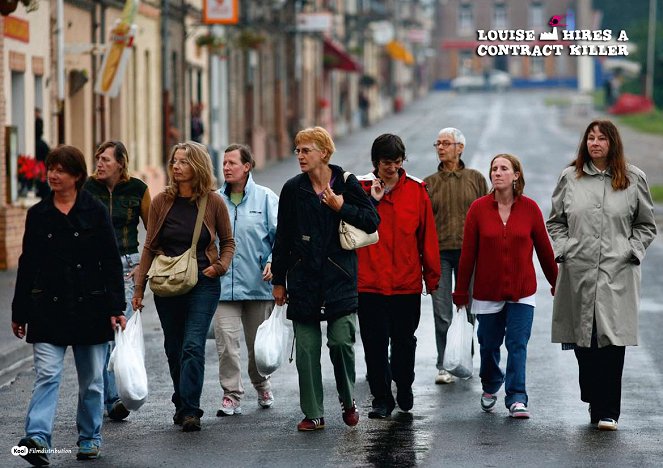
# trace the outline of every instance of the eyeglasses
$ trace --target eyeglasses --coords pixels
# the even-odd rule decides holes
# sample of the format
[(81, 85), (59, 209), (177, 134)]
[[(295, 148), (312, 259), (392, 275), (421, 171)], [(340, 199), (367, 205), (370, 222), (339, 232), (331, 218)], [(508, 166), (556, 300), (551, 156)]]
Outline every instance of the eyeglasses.
[(455, 142), (451, 142), (447, 141), (439, 142), (437, 141), (433, 143), (433, 147), (438, 148), (436, 147), (442, 146), (443, 148), (447, 148), (451, 145), (457, 145), (461, 143)]
[(321, 151), (315, 148), (308, 148), (304, 147), (306, 148), (295, 148), (293, 152), (294, 152), (295, 155), (300, 155), (298, 154), (303, 153), (305, 156), (309, 154), (314, 151)]

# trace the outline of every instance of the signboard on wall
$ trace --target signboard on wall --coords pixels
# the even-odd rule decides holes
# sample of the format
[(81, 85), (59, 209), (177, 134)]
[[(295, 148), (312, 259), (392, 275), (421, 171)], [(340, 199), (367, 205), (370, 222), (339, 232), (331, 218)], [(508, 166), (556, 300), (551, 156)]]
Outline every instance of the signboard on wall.
[(237, 24), (239, 21), (239, 0), (203, 0), (203, 15), (202, 22), (205, 24)]
[(30, 39), (30, 26), (29, 22), (19, 18), (12, 16), (6, 16), (4, 22), (4, 36), (27, 43), (29, 43)]
[(331, 31), (332, 25), (332, 16), (330, 13), (320, 12), (318, 13), (298, 13), (296, 30), (299, 32), (326, 32)]
[(122, 84), (124, 73), (130, 56), (132, 52), (133, 43), (137, 28), (133, 22), (135, 18), (138, 3), (137, 0), (126, 0), (125, 4), (121, 17), (115, 22), (114, 26), (110, 32), (110, 40), (104, 55), (95, 88), (95, 92), (110, 97), (116, 97)]

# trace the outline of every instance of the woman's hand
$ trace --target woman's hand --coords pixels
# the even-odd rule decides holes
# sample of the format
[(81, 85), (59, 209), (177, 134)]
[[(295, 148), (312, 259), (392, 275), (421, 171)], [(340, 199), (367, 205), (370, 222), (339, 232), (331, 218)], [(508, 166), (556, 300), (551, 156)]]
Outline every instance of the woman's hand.
[(274, 285), (273, 288), (273, 296), (277, 305), (281, 306), (285, 304), (287, 297), (287, 292), (285, 286), (279, 285)]
[(267, 281), (266, 282), (271, 280), (273, 276), (271, 270), (271, 263), (268, 262), (265, 267), (262, 273), (262, 277), (263, 281)]
[(134, 278), (138, 270), (139, 266), (137, 265), (136, 264), (126, 276), (128, 280), (129, 279)]
[(377, 178), (373, 180), (371, 188), (371, 195), (375, 200), (379, 202), (381, 200), (384, 195), (384, 183), (381, 179)]
[(336, 195), (331, 188), (329, 182), (324, 190), (322, 196), (322, 202), (331, 208), (334, 212), (339, 212), (344, 203), (344, 199), (342, 195)]
[(134, 296), (132, 299), (132, 309), (135, 311), (141, 312), (144, 306), (142, 304), (142, 299), (143, 298)]
[(25, 324), (20, 324), (16, 322), (12, 321), (12, 330), (14, 334), (17, 338), (22, 339), (25, 335)]
[(214, 267), (210, 265), (201, 272), (207, 277), (211, 278), (215, 278), (218, 276)]
[(122, 316), (111, 316), (110, 318), (112, 331), (113, 330), (114, 332), (118, 324), (122, 328), (120, 329), (125, 330), (127, 321), (125, 315), (120, 315)]

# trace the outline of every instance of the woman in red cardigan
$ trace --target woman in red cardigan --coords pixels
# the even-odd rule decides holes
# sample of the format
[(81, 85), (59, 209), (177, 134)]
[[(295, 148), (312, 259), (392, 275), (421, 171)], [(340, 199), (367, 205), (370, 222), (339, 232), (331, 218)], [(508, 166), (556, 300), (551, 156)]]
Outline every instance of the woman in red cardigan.
[[(531, 331), (537, 285), (532, 256), (534, 248), (546, 278), (554, 289), (557, 273), (557, 267), (540, 208), (533, 200), (522, 195), (525, 184), (521, 163), (516, 157), (508, 154), (498, 154), (491, 162), (489, 175), (493, 188), (489, 194), (476, 200), (469, 209), (465, 223), (459, 270), (453, 301), (459, 307), (466, 306), (469, 301), (469, 288), (471, 276), (474, 271), (473, 302), (472, 313), (477, 315), (481, 362), (480, 373), (483, 390), (480, 408), (489, 413), (495, 408), (499, 388), (505, 383), (505, 403), (512, 418), (529, 418), (528, 401), (526, 390), (526, 367), (527, 345)], [(500, 347), (504, 341), (508, 352), (506, 375), (500, 370)]]

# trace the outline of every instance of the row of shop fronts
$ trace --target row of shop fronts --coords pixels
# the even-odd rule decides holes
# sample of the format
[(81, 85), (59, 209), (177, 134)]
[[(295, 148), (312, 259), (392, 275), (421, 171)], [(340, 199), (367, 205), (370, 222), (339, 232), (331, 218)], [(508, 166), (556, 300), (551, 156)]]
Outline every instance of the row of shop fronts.
[[(16, 10), (0, 18), (0, 85), (3, 89), (0, 104), (0, 170), (0, 269), (16, 266), (26, 210), (18, 172), (19, 157), (36, 155), (38, 116), (43, 120), (43, 140), (52, 147), (65, 142), (83, 150), (92, 172), (94, 148), (107, 139), (123, 140), (129, 151), (131, 172), (146, 181), (154, 194), (164, 186), (167, 152), (174, 143), (195, 138), (208, 146), (219, 175), (223, 148), (231, 142), (247, 143), (253, 148), (258, 168), (291, 155), (293, 137), (300, 128), (322, 124), (338, 137), (397, 110), (427, 90), (432, 79), (428, 75), (430, 14), (422, 1), (316, 0), (232, 0), (225, 2), (238, 9), (236, 25), (205, 24), (203, 11), (225, 3), (212, 0), (113, 1), (109, 0), (19, 0)], [(116, 26), (132, 7), (135, 29), (118, 95), (113, 97), (94, 91), (106, 77), (101, 65)]]

